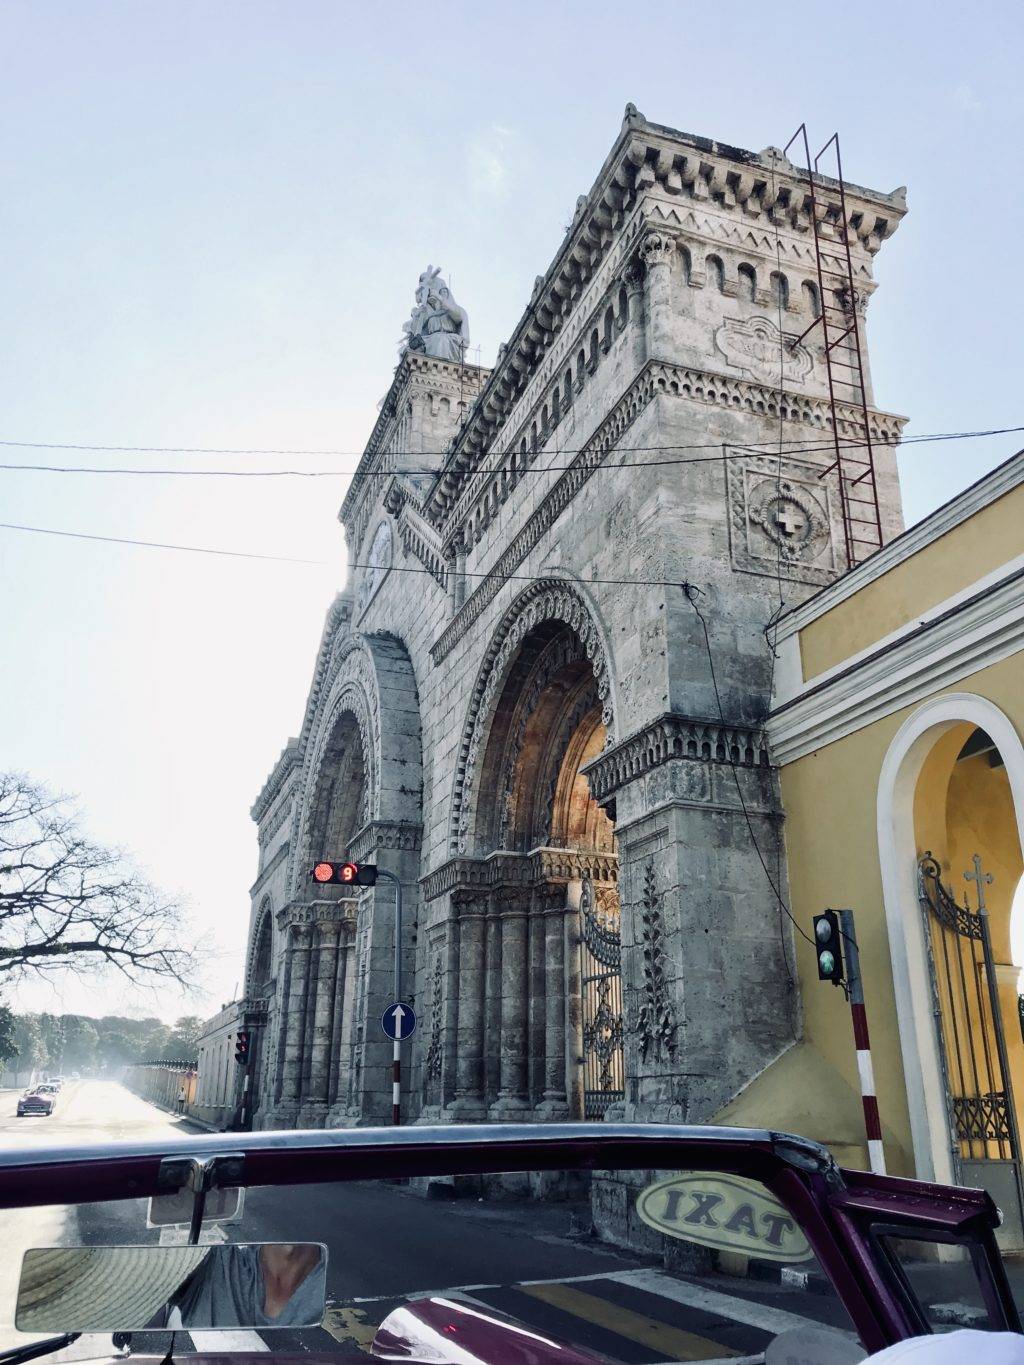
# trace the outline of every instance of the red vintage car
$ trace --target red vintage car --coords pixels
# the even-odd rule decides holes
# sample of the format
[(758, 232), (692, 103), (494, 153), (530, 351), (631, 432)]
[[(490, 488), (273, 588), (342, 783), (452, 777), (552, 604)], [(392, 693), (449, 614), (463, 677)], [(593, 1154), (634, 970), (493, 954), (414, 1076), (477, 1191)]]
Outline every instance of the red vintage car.
[(839, 1169), (825, 1148), (798, 1137), (758, 1130), (606, 1123), (343, 1130), (215, 1135), (135, 1145), (0, 1152), (0, 1207), (74, 1206), (74, 1235), (49, 1246), (29, 1217), (22, 1237), (23, 1267), (16, 1316), (18, 1329), (55, 1336), (0, 1352), (0, 1365), (61, 1349), (80, 1334), (96, 1333), (95, 1359), (114, 1360), (126, 1345), (137, 1358), (254, 1356), (332, 1361), (366, 1358), (449, 1365), (501, 1362), (542, 1365), (694, 1359), (853, 1362), (901, 1340), (965, 1324), (991, 1332), (1021, 1333), (1020, 1316), (994, 1236), (1001, 1217), (988, 1194)]

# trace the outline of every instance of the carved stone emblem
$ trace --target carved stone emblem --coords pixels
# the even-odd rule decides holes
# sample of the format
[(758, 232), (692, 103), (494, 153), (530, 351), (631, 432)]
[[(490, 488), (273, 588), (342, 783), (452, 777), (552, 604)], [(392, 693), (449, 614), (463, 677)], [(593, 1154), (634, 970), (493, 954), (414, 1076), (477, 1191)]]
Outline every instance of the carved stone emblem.
[(729, 364), (741, 370), (749, 377), (768, 383), (786, 383), (803, 383), (810, 373), (813, 363), (811, 353), (802, 345), (791, 348), (792, 338), (779, 330), (778, 326), (767, 317), (756, 317), (748, 320), (726, 319), (715, 333), (715, 344)]
[(790, 458), (759, 455), (746, 460), (737, 455), (729, 459), (730, 536), (734, 568), (816, 584), (829, 583), (837, 572), (836, 544), (842, 531), (833, 514), (834, 494), (830, 481), (819, 479), (817, 467)]

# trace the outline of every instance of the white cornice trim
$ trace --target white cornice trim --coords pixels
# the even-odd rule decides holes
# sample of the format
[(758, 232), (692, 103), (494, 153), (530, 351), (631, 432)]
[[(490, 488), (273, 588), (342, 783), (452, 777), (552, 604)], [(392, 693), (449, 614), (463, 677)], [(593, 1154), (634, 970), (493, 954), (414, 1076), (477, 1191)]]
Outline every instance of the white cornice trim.
[(1020, 569), (908, 634), (893, 644), (874, 651), (827, 682), (812, 687), (773, 713), (766, 726), (774, 760), (780, 766), (794, 761), (907, 706), (917, 702), (987, 666), (1024, 649), (1024, 570)]
[(847, 574), (783, 616), (778, 623), (775, 638), (779, 642), (794, 634), (903, 562), (1024, 482), (1024, 451), (1020, 451), (918, 523), (901, 534)]

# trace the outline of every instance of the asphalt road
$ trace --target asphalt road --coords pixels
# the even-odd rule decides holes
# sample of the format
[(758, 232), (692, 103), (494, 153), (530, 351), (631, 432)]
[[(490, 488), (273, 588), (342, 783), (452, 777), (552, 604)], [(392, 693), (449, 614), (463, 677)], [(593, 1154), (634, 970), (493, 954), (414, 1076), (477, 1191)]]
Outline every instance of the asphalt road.
[[(587, 1235), (587, 1206), (546, 1201), (438, 1200), (401, 1184), (365, 1183), (248, 1190), (241, 1220), (221, 1226), (212, 1236), (233, 1241), (313, 1241), (326, 1244), (328, 1306), (323, 1327), (306, 1331), (248, 1331), (178, 1334), (177, 1349), (268, 1350), (338, 1349), (366, 1352), (381, 1321), (395, 1308), (419, 1295), (443, 1293), (474, 1312), (500, 1311), (535, 1332), (564, 1341), (626, 1365), (673, 1360), (757, 1359), (776, 1334), (806, 1323), (841, 1328), (848, 1326), (841, 1308), (829, 1298), (783, 1286), (724, 1276), (698, 1278), (666, 1273), (657, 1263), (613, 1250)], [(0, 1092), (0, 1145), (84, 1144), (200, 1131), (188, 1121), (162, 1112), (112, 1082), (70, 1082), (51, 1118), (16, 1118), (16, 1092)], [(11, 1324), (22, 1250), (29, 1245), (153, 1245), (183, 1236), (183, 1231), (148, 1227), (146, 1201), (129, 1200), (108, 1204), (7, 1212), (0, 1254), (0, 1324)], [(103, 1353), (111, 1339), (91, 1337), (78, 1342), (63, 1359)], [(134, 1336), (133, 1350), (166, 1351), (167, 1334), (147, 1333)], [(0, 1328), (0, 1348), (28, 1338)]]

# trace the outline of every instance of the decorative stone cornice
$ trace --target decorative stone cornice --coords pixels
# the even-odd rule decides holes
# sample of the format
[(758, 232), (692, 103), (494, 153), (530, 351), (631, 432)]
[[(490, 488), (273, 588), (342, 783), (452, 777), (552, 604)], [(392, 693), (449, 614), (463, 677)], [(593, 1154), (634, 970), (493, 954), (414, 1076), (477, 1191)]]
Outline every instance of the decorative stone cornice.
[(250, 811), (251, 818), (257, 823), (261, 822), (278, 794), (282, 791), (286, 781), (298, 765), (299, 759), (299, 740), (293, 737), (289, 739), (278, 760), (265, 782)]
[(592, 797), (599, 802), (605, 802), (623, 786), (674, 759), (748, 767), (771, 767), (771, 762), (764, 732), (748, 726), (724, 725), (720, 722), (693, 718), (667, 712), (647, 726), (592, 760), (584, 769)]
[(409, 822), (371, 821), (353, 836), (347, 851), (355, 861), (365, 860), (377, 849), (416, 851), (421, 847), (422, 825)]
[[(619, 135), (588, 196), (581, 196), (563, 244), (545, 275), (538, 278), (531, 301), (482, 389), (424, 506), (427, 517), (436, 518), (456, 499), (465, 476), (481, 462), (535, 370), (616, 241), (631, 212), (639, 202), (703, 205), (748, 231), (762, 221), (793, 238), (811, 233), (811, 201), (806, 176), (774, 147), (757, 154), (650, 123), (629, 104)], [(819, 233), (838, 241), (849, 239), (856, 253), (872, 256), (898, 225), (906, 210), (904, 189), (885, 195), (849, 183), (845, 187), (846, 218), (842, 214), (838, 183), (824, 175), (815, 179)]]
[(423, 899), (430, 900), (444, 894), (454, 894), (461, 902), (473, 894), (490, 893), (503, 889), (523, 891), (545, 883), (563, 883), (588, 877), (596, 883), (616, 883), (618, 876), (618, 858), (613, 854), (558, 848), (539, 848), (527, 853), (497, 851), (484, 858), (453, 858), (422, 879)]
[[(530, 517), (431, 648), (433, 662), (440, 663), (471, 628), (497, 594), (507, 577), (515, 572), (592, 475), (613, 452), (624, 434), (657, 395), (686, 398), (717, 406), (779, 418), (779, 389), (707, 371), (654, 360), (647, 363), (590, 439), (551, 488)], [(831, 411), (828, 399), (785, 393), (782, 397), (782, 420), (808, 425), (826, 431), (831, 429)], [(906, 418), (873, 410), (870, 415), (873, 437), (883, 443), (896, 444)], [(863, 424), (859, 409), (847, 404), (836, 404), (841, 435), (860, 440)], [(827, 450), (820, 454), (823, 466), (829, 462)]]
[(280, 929), (285, 930), (292, 926), (302, 929), (327, 922), (335, 922), (342, 926), (354, 924), (356, 919), (358, 902), (355, 898), (348, 897), (344, 899), (315, 901), (291, 901), (277, 912), (276, 919)]

